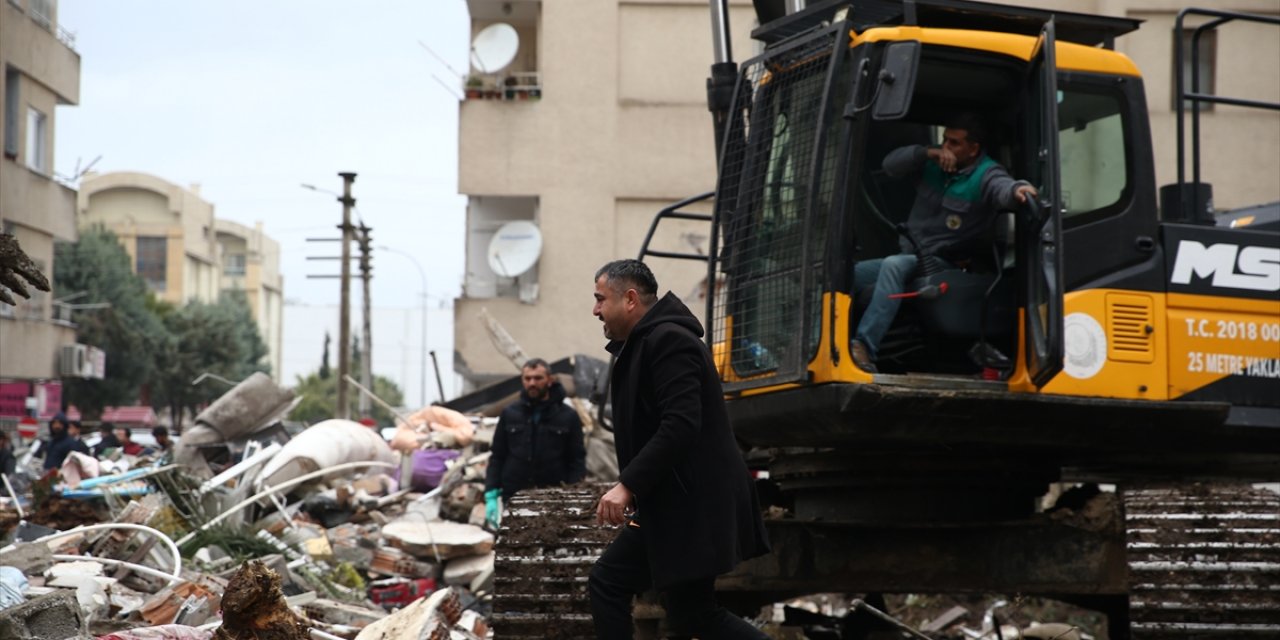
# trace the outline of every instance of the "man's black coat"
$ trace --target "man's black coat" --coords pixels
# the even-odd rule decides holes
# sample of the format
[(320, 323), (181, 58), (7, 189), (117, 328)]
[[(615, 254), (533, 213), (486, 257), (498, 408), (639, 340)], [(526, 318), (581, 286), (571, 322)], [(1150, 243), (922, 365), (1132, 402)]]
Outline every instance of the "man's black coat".
[(540, 402), (533, 402), (523, 390), (518, 400), (505, 408), (501, 415), (495, 433), (485, 481), (485, 489), (501, 488), (505, 499), (526, 488), (580, 482), (585, 476), (585, 449), (581, 422), (575, 410), (563, 403), (567, 394), (560, 382), (553, 382), (548, 391), (548, 397)]
[(660, 588), (679, 582), (712, 577), (731, 571), (740, 561), (768, 553), (769, 547), (752, 480), (730, 428), (720, 382), (709, 348), (699, 339), (704, 334), (698, 319), (670, 292), (646, 312), (625, 342), (613, 341), (606, 348), (617, 356), (612, 373), (611, 393), (616, 446), (622, 484), (635, 495), (637, 523), (645, 539), (654, 586)]

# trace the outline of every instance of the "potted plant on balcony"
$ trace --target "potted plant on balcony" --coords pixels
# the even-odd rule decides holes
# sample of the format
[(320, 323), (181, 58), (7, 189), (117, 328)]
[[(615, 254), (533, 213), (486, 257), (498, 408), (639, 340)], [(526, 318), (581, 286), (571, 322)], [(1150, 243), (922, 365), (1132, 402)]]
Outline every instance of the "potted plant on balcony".
[(465, 84), (465, 95), (467, 99), (480, 99), (483, 95), (482, 89), (483, 85), (483, 82), (481, 78), (475, 75), (469, 75)]

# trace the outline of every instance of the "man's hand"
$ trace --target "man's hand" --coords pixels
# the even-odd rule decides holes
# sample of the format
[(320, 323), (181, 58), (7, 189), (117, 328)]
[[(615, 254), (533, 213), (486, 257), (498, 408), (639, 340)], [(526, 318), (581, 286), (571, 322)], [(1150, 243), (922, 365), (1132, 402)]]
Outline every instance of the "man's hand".
[(1026, 203), (1028, 197), (1034, 198), (1038, 197), (1038, 192), (1033, 185), (1020, 185), (1015, 188), (1015, 195), (1019, 203)]
[(607, 524), (615, 526), (623, 524), (626, 516), (631, 514), (634, 509), (634, 497), (631, 491), (622, 484), (618, 483), (602, 496), (597, 507), (597, 525)]
[(947, 173), (952, 173), (956, 171), (957, 159), (955, 155), (949, 151), (943, 148), (929, 148), (927, 151), (928, 158), (937, 163), (942, 170)]

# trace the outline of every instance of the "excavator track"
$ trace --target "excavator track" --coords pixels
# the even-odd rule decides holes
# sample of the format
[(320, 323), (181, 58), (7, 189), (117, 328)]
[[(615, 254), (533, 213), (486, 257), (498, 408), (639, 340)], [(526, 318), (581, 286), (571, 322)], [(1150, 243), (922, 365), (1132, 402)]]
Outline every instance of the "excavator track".
[(1248, 485), (1214, 484), (1140, 487), (1124, 491), (1130, 595), (1130, 630), (1133, 640), (1185, 640), (1205, 638), (1280, 638), (1280, 494)]
[(514, 496), (507, 506), (496, 551), (492, 624), (497, 638), (563, 640), (595, 637), (587, 592), (587, 578), (593, 565), (616, 534), (615, 530), (595, 524), (595, 504), (605, 489), (589, 484), (570, 487), (528, 490)]

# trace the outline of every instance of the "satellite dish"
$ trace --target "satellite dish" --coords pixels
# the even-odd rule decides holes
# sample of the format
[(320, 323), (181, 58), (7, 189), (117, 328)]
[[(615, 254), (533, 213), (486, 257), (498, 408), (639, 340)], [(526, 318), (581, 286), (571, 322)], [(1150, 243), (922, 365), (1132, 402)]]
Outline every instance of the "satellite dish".
[(471, 50), (471, 62), (473, 67), (483, 73), (495, 73), (509, 65), (513, 60), (518, 50), (519, 38), (517, 31), (511, 25), (504, 23), (495, 23), (484, 28), (477, 34), (472, 43)]
[(488, 263), (493, 272), (502, 277), (517, 277), (531, 269), (539, 258), (542, 246), (541, 234), (537, 226), (529, 221), (516, 221), (507, 223), (500, 227), (489, 244), (488, 253)]

